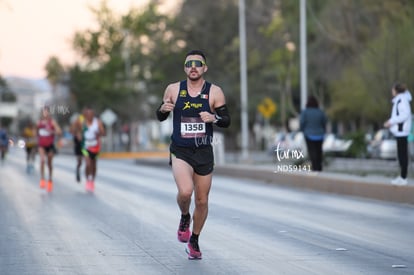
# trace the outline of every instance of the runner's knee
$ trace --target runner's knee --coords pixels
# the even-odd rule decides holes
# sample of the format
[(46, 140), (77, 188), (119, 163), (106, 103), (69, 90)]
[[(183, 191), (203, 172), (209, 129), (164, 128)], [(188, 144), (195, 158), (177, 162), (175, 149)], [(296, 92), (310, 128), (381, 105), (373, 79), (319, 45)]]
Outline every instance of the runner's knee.
[(204, 198), (197, 198), (195, 199), (195, 203), (196, 207), (200, 208), (204, 208), (208, 206), (208, 198), (206, 197), (202, 197)]
[(180, 199), (183, 199), (190, 200), (192, 195), (192, 190), (179, 190), (179, 191), (178, 195)]

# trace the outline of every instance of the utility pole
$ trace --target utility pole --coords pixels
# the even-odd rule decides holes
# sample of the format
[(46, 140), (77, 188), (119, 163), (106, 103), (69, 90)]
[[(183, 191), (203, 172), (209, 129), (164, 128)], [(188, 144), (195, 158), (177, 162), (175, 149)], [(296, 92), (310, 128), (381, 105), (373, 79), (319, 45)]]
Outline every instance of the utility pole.
[(247, 73), (246, 50), (246, 34), (245, 11), (245, 0), (239, 0), (239, 28), (240, 50), (240, 72), (241, 84), (240, 82), (241, 90), (241, 146), (242, 152), (241, 157), (243, 161), (248, 160), (249, 155), (248, 148), (249, 141), (248, 138), (248, 117), (247, 86)]
[(130, 49), (129, 41), (130, 39), (129, 34), (129, 30), (125, 29), (123, 29), (124, 39), (122, 47), (122, 56), (124, 60), (124, 66), (125, 74), (126, 84), (128, 88), (131, 88), (131, 68)]
[[(130, 45), (130, 31), (127, 29), (123, 29), (124, 38), (122, 48), (122, 56), (124, 60), (125, 80), (125, 85), (128, 90), (130, 94), (130, 102), (135, 102), (135, 98), (132, 90), (133, 88), (131, 76), (131, 68)], [(132, 151), (136, 151), (135, 140), (136, 142), (136, 130), (134, 126), (136, 117), (135, 119), (134, 110), (129, 116), (129, 132), (127, 142), (127, 150)], [(122, 133), (125, 134), (127, 133)]]
[(301, 98), (301, 111), (305, 108), (307, 97), (307, 51), (306, 28), (306, 0), (300, 0), (300, 76)]

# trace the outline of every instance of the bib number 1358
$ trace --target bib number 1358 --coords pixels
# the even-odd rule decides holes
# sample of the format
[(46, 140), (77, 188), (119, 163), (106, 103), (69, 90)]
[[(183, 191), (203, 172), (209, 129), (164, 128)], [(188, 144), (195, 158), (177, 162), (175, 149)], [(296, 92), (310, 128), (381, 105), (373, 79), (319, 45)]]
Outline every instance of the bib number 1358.
[(186, 122), (182, 122), (181, 125), (181, 133), (183, 137), (192, 137), (199, 136), (203, 134), (205, 134), (205, 123), (193, 123), (195, 122), (190, 123)]

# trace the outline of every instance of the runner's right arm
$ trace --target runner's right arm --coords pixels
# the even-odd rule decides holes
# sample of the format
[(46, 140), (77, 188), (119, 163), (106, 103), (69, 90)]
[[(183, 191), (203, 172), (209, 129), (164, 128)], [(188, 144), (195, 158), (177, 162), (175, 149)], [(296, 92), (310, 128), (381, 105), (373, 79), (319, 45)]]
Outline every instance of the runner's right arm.
[(169, 113), (173, 110), (175, 106), (174, 102), (174, 98), (173, 94), (175, 89), (179, 89), (177, 87), (177, 83), (175, 83), (167, 86), (167, 87), (164, 94), (163, 101), (159, 107), (156, 112), (157, 117), (159, 121), (163, 121), (167, 119), (169, 115)]

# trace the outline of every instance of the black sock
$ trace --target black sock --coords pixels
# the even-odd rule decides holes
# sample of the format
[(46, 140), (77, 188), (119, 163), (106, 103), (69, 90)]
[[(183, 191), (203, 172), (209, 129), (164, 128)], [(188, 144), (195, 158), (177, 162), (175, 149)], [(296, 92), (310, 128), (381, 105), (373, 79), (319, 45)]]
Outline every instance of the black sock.
[(198, 242), (199, 235), (197, 234), (192, 233), (191, 237), (190, 238), (190, 242)]
[(185, 214), (181, 214), (181, 219), (182, 219), (186, 221), (190, 220), (191, 216), (188, 212), (187, 214), (183, 215)]

